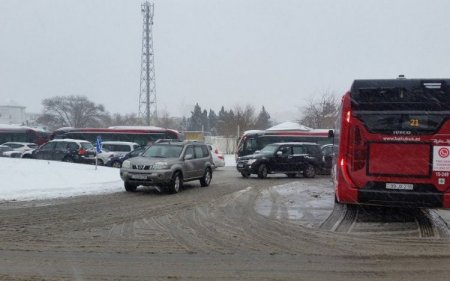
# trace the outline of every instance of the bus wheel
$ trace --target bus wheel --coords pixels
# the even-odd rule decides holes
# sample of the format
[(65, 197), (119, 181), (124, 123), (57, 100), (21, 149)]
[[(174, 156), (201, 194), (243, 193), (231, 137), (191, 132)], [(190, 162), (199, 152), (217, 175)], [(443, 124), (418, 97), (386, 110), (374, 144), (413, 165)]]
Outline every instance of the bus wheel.
[(307, 164), (307, 165), (304, 170), (303, 172), (303, 176), (306, 178), (314, 178), (316, 174), (314, 166), (310, 164)]
[(258, 177), (261, 179), (263, 179), (267, 177), (268, 172), (268, 168), (266, 164), (261, 164), (258, 169)]

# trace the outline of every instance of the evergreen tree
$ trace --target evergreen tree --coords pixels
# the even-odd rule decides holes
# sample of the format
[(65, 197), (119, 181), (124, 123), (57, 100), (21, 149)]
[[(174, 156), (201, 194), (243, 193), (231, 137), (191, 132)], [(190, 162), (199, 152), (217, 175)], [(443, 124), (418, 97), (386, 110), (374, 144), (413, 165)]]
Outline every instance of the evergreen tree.
[(271, 118), (268, 112), (266, 111), (264, 106), (263, 106), (256, 120), (255, 125), (255, 129), (257, 129), (264, 130), (270, 127), (271, 127), (272, 123), (270, 119)]
[(218, 117), (215, 112), (211, 109), (210, 110), (208, 116), (209, 128), (210, 132), (214, 135), (218, 134), (217, 133), (217, 127)]
[(188, 125), (187, 129), (190, 131), (201, 131), (202, 129), (202, 122), (203, 116), (201, 108), (198, 103), (197, 103), (194, 108), (195, 109), (191, 112), (191, 116), (188, 121)]

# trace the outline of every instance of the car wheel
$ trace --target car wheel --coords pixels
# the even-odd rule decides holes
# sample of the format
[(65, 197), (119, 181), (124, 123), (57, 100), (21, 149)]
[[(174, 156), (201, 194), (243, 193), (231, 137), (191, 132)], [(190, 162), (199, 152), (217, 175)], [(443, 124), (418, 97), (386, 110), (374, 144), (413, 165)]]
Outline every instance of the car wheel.
[(286, 176), (287, 174), (288, 178), (295, 178), (296, 177), (296, 173), (287, 173)]
[(203, 176), (200, 180), (200, 184), (202, 187), (206, 187), (209, 186), (210, 183), (212, 178), (212, 172), (210, 168), (206, 168), (205, 172)]
[(115, 161), (112, 163), (112, 167), (117, 168), (121, 168), (122, 164), (118, 161)]
[(261, 164), (258, 168), (258, 177), (261, 179), (263, 179), (267, 177), (268, 172), (268, 168), (266, 164)]
[(245, 178), (249, 178), (250, 177), (250, 173), (246, 172), (241, 172), (242, 177)]
[(130, 182), (124, 182), (124, 186), (126, 191), (129, 192), (136, 192), (137, 188), (137, 185), (129, 183)]
[(182, 175), (180, 172), (175, 172), (175, 173), (172, 178), (171, 182), (169, 185), (169, 192), (173, 194), (178, 193), (182, 187), (183, 183), (183, 180)]
[(74, 161), (72, 157), (68, 156), (67, 156), (61, 161), (66, 162), (68, 162), (73, 163)]
[(97, 165), (99, 166), (103, 166), (104, 164), (103, 160), (99, 159), (97, 161)]
[(306, 178), (314, 178), (316, 174), (314, 166), (310, 164), (307, 164), (307, 165), (304, 170), (303, 172), (303, 176)]

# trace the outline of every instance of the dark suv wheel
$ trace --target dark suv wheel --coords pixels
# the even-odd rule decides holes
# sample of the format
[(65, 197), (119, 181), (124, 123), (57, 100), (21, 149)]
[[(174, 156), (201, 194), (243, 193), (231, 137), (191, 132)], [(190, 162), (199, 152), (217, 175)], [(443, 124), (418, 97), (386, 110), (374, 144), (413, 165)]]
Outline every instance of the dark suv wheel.
[(306, 178), (314, 178), (316, 174), (315, 169), (315, 167), (313, 165), (309, 164), (308, 163), (304, 169), (303, 174), (303, 176)]
[(202, 187), (206, 187), (209, 186), (210, 183), (212, 178), (212, 172), (210, 168), (206, 168), (205, 172), (203, 176), (200, 180), (200, 183)]
[(127, 182), (125, 182), (124, 185), (126, 191), (129, 192), (136, 192), (137, 188), (137, 185)]
[(266, 178), (268, 173), (268, 168), (266, 164), (260, 164), (260, 166), (258, 168), (258, 177), (262, 179)]

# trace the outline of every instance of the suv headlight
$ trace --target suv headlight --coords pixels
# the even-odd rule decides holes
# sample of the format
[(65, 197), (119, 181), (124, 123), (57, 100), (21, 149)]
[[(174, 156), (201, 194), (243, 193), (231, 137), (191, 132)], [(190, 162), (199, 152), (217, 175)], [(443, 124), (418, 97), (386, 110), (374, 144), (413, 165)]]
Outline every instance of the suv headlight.
[(122, 164), (122, 168), (128, 168), (126, 169), (131, 168), (131, 162), (127, 160), (125, 160)]
[(250, 165), (256, 162), (258, 160), (254, 159), (250, 159), (250, 161), (249, 159), (247, 163)]
[(170, 167), (170, 165), (166, 162), (155, 162), (157, 163), (153, 164), (153, 169), (156, 170), (160, 170), (169, 169)]

